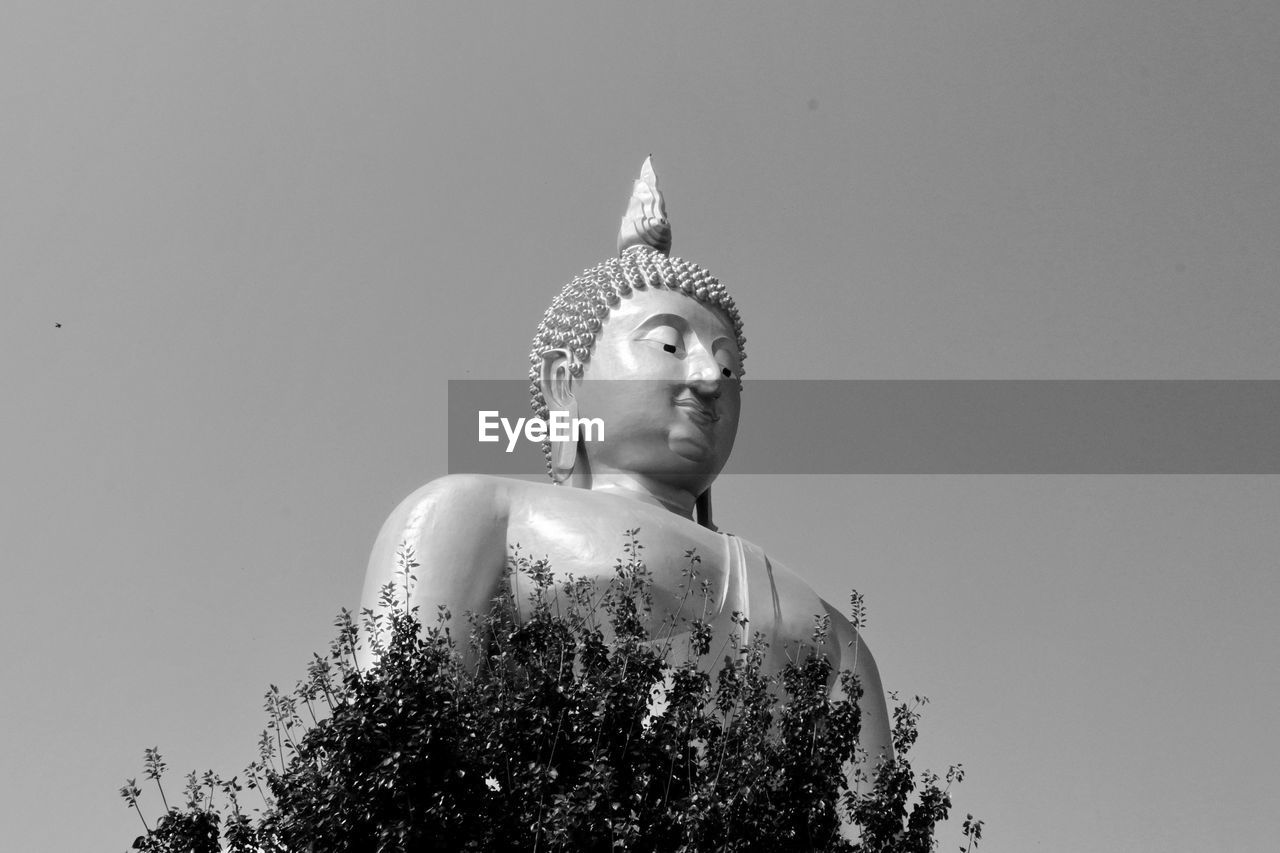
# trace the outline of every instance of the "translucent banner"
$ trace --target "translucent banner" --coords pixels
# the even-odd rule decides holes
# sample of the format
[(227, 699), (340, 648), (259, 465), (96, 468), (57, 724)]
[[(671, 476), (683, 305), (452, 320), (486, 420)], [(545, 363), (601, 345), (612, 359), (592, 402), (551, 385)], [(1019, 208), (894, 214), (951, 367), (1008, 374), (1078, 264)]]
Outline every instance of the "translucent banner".
[[(1280, 474), (1280, 381), (1260, 380), (909, 380), (749, 380), (743, 383), (738, 430), (725, 474)], [(541, 426), (532, 419), (528, 380), (450, 380), (448, 393), (449, 471), (513, 476), (544, 473), (541, 439), (549, 435), (572, 437), (576, 425), (580, 441), (606, 441), (633, 428), (583, 410), (577, 425), (550, 415)], [(645, 402), (639, 407), (654, 429), (687, 416), (689, 391), (676, 385), (644, 381), (613, 381), (610, 397), (628, 396)], [(696, 418), (704, 422), (729, 417), (730, 398), (704, 398)]]

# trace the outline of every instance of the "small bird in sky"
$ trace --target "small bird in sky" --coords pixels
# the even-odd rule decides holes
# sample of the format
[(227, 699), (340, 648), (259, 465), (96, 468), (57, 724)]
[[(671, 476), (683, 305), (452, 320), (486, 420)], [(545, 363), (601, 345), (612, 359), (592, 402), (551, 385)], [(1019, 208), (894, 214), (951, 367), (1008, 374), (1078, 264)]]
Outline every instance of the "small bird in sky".
[(62, 328), (62, 324), (59, 322), (55, 322), (55, 328)]

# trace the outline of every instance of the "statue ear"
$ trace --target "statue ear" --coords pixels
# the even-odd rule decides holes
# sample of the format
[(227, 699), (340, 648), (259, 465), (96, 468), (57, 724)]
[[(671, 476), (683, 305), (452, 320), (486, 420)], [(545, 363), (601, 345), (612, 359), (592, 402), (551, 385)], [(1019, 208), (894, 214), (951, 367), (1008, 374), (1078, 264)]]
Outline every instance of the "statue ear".
[(550, 411), (567, 411), (573, 400), (573, 378), (572, 367), (575, 358), (567, 348), (556, 348), (543, 352), (539, 379), (543, 397)]
[[(562, 411), (566, 413), (571, 422), (577, 418), (577, 404), (573, 391), (573, 373), (574, 357), (569, 350), (561, 348), (548, 350), (542, 353), (539, 382), (548, 412)], [(550, 445), (551, 453), (551, 473), (553, 479), (558, 485), (568, 481), (572, 475), (575, 467), (577, 451), (577, 441), (551, 441)]]

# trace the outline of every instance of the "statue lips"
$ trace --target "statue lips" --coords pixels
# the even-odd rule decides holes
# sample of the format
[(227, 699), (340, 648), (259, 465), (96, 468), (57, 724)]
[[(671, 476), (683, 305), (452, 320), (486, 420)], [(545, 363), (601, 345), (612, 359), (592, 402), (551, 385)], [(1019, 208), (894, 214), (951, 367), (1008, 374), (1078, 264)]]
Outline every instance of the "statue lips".
[(707, 427), (720, 420), (720, 416), (716, 411), (714, 402), (708, 404), (695, 396), (683, 395), (675, 399), (675, 405), (683, 410), (691, 420), (702, 426)]

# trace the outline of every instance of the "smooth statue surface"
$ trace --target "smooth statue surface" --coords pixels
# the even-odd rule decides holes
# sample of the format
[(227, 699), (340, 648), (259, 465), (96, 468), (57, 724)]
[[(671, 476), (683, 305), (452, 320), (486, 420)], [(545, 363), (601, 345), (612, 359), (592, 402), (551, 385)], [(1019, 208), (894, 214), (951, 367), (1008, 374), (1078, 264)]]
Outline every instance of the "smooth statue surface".
[[(747, 615), (751, 632), (762, 632), (770, 643), (766, 667), (780, 670), (788, 651), (811, 643), (815, 616), (829, 615), (831, 628), (825, 650), (836, 670), (854, 669), (863, 688), (861, 745), (871, 766), (891, 752), (889, 719), (876, 663), (854, 630), (840, 609), (823, 600), (796, 574), (743, 538), (720, 532), (711, 521), (710, 487), (730, 457), (739, 422), (745, 341), (738, 311), (723, 285), (700, 266), (669, 255), (671, 232), (650, 160), (646, 160), (622, 223), (616, 256), (585, 271), (564, 287), (544, 316), (533, 341), (530, 373), (533, 409), (540, 418), (558, 410), (573, 418), (600, 418), (605, 425), (604, 440), (543, 443), (552, 484), (477, 475), (452, 475), (431, 482), (408, 497), (388, 518), (373, 547), (361, 606), (377, 609), (381, 587), (399, 581), (398, 555), (403, 544), (414, 549), (420, 566), (410, 602), (427, 615), (443, 604), (455, 615), (485, 612), (502, 585), (511, 545), (537, 560), (545, 556), (556, 575), (611, 580), (626, 530), (637, 529), (653, 584), (655, 625), (678, 609), (690, 549), (700, 556), (699, 576), (711, 585), (718, 649), (736, 628), (729, 618), (736, 611)], [(839, 680), (832, 679), (831, 694), (839, 695)]]

